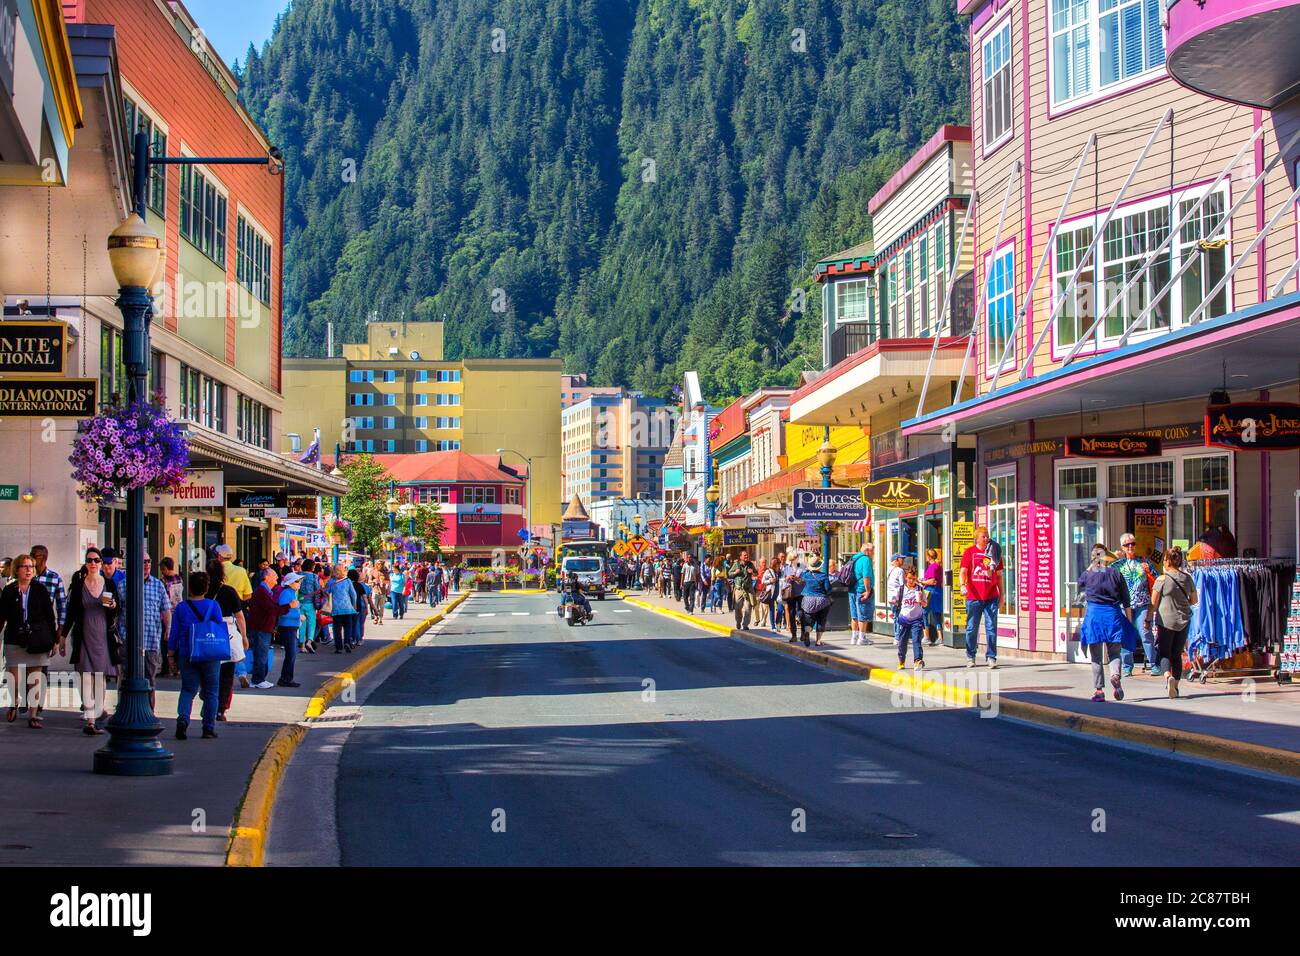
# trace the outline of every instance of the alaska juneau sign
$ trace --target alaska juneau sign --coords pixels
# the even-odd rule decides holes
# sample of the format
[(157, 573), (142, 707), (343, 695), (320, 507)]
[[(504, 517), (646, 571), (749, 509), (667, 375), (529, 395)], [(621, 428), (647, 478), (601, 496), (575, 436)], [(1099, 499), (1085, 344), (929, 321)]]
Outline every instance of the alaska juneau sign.
[(929, 504), (932, 500), (932, 489), (927, 483), (905, 478), (893, 478), (874, 481), (864, 486), (861, 492), (861, 500), (872, 507), (893, 511), (907, 511)]
[(1300, 405), (1292, 403), (1252, 402), (1207, 407), (1205, 426), (1205, 444), (1209, 446), (1240, 450), (1271, 451), (1300, 449)]
[(799, 521), (826, 521), (859, 520), (866, 518), (866, 510), (860, 495), (856, 489), (834, 488), (795, 488), (793, 496), (793, 517)]

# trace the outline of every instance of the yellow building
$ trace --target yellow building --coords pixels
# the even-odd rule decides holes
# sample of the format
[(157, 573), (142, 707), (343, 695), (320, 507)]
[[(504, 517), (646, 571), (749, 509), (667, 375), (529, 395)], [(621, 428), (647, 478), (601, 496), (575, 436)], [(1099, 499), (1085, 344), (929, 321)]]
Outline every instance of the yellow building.
[(510, 449), (532, 459), (534, 474), (532, 492), (534, 525), (558, 523), (562, 496), (560, 473), (561, 441), (559, 407), (562, 362), (557, 359), (444, 359), (442, 322), (370, 322), (365, 343), (343, 345), (342, 357), (283, 360), (284, 413), (281, 443), (286, 454), (308, 447), (315, 429), (320, 429), (322, 453), (329, 457), (336, 442), (346, 451), (382, 454), (409, 454), (460, 449), (473, 454), (494, 454), (498, 448)]

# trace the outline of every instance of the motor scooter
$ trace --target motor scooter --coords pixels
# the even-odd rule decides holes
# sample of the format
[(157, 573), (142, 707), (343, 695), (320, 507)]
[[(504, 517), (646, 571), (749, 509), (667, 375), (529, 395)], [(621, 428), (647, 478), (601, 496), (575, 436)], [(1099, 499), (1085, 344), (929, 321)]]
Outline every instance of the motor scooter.
[(594, 616), (594, 612), (585, 608), (574, 601), (571, 591), (565, 590), (561, 604), (557, 609), (557, 615), (563, 618), (570, 627), (591, 622)]

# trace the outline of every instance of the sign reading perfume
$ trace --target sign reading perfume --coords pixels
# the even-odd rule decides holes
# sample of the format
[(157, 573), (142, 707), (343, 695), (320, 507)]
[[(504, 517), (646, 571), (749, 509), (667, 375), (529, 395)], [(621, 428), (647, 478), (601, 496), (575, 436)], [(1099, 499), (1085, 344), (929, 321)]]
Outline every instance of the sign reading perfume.
[(1252, 402), (1208, 407), (1205, 424), (1205, 445), (1240, 450), (1271, 451), (1300, 449), (1300, 405), (1292, 403)]
[(18, 374), (61, 376), (65, 374), (65, 361), (67, 342), (67, 327), (64, 323), (55, 321), (0, 321), (0, 372), (10, 372)]
[(155, 504), (171, 508), (221, 508), (225, 500), (224, 473), (219, 469), (204, 469), (187, 472), (182, 484), (170, 492), (160, 494), (153, 496)]
[(830, 488), (798, 488), (794, 490), (793, 503), (793, 516), (796, 520), (807, 521), (824, 521), (857, 520), (866, 518), (866, 510), (860, 495), (856, 489)]

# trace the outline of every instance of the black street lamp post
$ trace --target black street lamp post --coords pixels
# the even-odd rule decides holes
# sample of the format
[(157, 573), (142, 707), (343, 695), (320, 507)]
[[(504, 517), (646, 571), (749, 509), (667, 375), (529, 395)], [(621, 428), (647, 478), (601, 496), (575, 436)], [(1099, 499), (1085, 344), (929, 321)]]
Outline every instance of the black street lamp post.
[[(274, 175), (284, 171), (278, 150), (265, 157), (180, 157), (150, 156), (149, 134), (136, 132), (133, 143), (132, 212), (108, 239), (109, 255), (119, 287), (117, 303), (124, 320), (123, 348), (130, 404), (145, 399), (150, 350), (149, 328), (153, 315), (153, 303), (149, 288), (162, 254), (161, 240), (147, 225), (146, 203), (150, 169), (159, 165), (266, 165)], [(156, 739), (163, 729), (151, 706), (148, 682), (144, 675), (143, 620), (143, 560), (145, 531), (144, 488), (127, 490), (127, 568), (125, 673), (120, 686), (117, 705), (106, 727), (110, 739), (94, 754), (93, 769), (96, 773), (127, 776), (167, 775), (172, 772), (173, 755)]]

